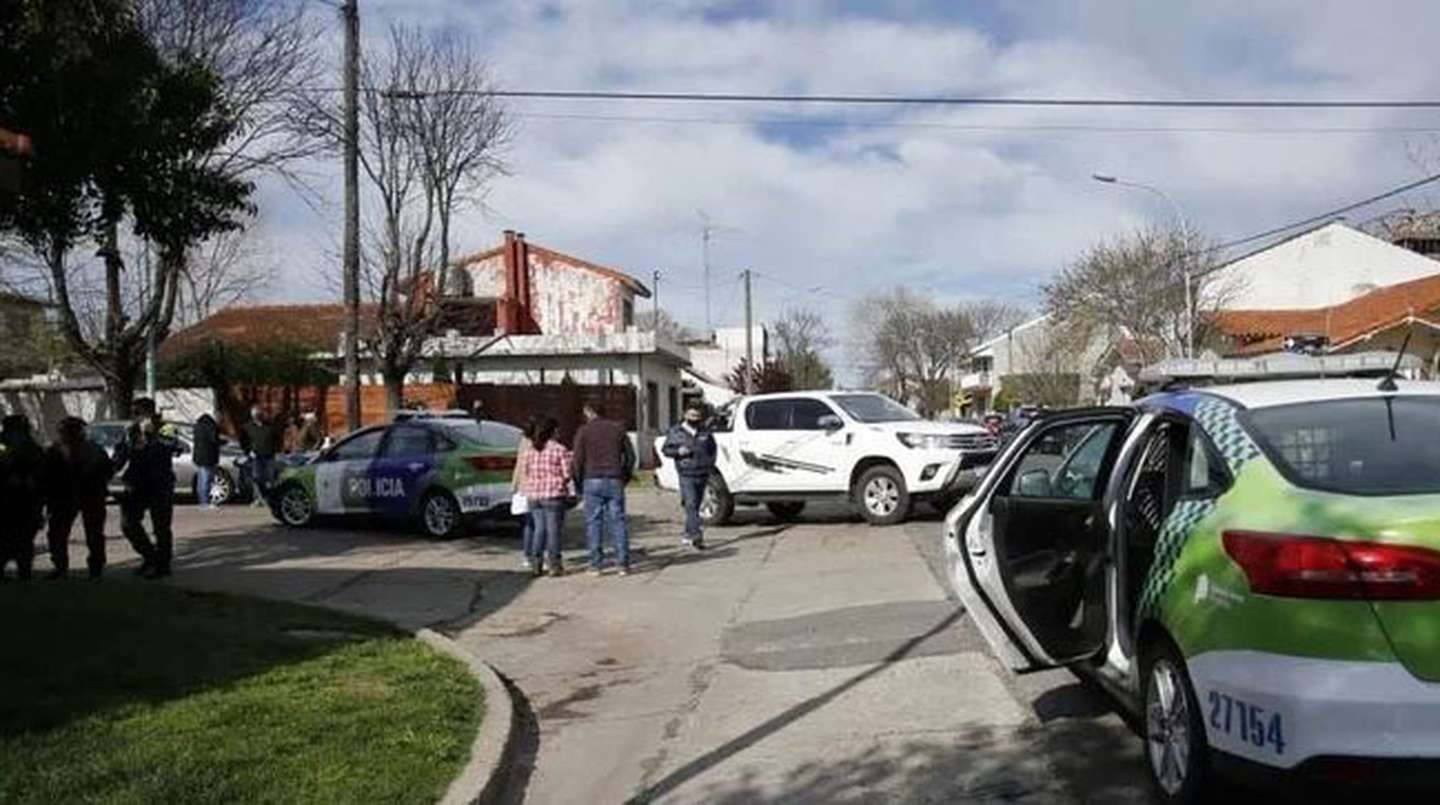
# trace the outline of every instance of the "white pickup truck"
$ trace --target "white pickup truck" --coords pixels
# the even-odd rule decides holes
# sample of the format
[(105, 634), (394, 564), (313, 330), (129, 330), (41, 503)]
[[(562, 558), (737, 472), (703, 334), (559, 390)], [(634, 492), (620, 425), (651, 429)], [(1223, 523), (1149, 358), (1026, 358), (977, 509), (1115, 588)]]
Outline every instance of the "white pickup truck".
[[(841, 500), (859, 504), (862, 515), (873, 525), (891, 525), (905, 520), (916, 500), (927, 500), (943, 510), (974, 486), (999, 449), (998, 439), (976, 424), (928, 422), (906, 407), (879, 393), (826, 391), (766, 394), (743, 398), (718, 417), (713, 427), (717, 444), (717, 464), (700, 511), (706, 524), (722, 524), (730, 518), (736, 505), (766, 505), (775, 516), (785, 519), (796, 517), (810, 500)], [(674, 462), (662, 454), (657, 480), (661, 488), (678, 489)], [(655, 442), (659, 454), (664, 437)]]

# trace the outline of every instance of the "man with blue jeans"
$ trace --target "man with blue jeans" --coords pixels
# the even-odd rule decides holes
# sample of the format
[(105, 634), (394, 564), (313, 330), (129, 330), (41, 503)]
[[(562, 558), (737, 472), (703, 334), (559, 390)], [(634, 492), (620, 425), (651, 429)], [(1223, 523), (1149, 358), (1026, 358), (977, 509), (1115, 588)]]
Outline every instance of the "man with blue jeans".
[(628, 435), (619, 423), (602, 417), (594, 404), (586, 404), (583, 409), (586, 422), (577, 432), (574, 442), (574, 472), (582, 493), (591, 574), (601, 574), (604, 563), (603, 533), (607, 529), (614, 545), (615, 559), (621, 576), (629, 573), (629, 534), (625, 503), (625, 488), (633, 473), (636, 461)]
[(697, 406), (689, 406), (686, 410), (682, 424), (672, 427), (662, 447), (663, 454), (675, 461), (685, 520), (682, 543), (698, 550), (704, 549), (703, 526), (699, 511), (716, 459), (716, 443), (705, 423), (704, 411)]

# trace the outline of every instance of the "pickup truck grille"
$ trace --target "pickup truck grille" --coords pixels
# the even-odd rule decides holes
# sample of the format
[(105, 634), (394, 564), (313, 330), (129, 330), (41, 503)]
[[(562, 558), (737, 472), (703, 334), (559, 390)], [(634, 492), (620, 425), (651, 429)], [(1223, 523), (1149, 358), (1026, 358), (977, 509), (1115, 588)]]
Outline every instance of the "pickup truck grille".
[(968, 451), (994, 451), (998, 449), (999, 443), (997, 437), (989, 434), (957, 434), (948, 437), (948, 447)]

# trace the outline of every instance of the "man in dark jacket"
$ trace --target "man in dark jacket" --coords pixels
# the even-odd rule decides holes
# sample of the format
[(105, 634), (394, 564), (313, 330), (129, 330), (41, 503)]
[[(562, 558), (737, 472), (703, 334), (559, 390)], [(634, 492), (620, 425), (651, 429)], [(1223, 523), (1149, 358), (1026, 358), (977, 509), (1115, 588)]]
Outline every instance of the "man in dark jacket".
[(68, 416), (60, 422), (57, 442), (46, 451), (44, 467), (44, 493), (48, 514), (48, 543), (53, 566), (52, 579), (65, 579), (69, 568), (69, 537), (77, 516), (81, 516), (88, 552), (87, 563), (91, 580), (100, 578), (106, 563), (105, 539), (106, 501), (109, 481), (114, 473), (110, 458), (100, 446), (87, 438), (84, 420)]
[[(173, 459), (180, 451), (171, 428), (160, 421), (154, 401), (148, 398), (139, 398), (132, 405), (136, 418), (127, 431), (127, 438), (116, 447), (114, 465), (124, 481), (126, 489), (121, 502), (122, 532), (143, 561), (137, 572), (145, 578), (152, 579), (170, 576), (173, 551), (173, 497), (175, 482)], [(153, 544), (145, 529), (144, 518), (148, 514), (154, 535)]]
[(212, 509), (217, 508), (212, 502), (212, 485), (216, 469), (219, 463), (222, 440), (220, 436), (217, 421), (208, 413), (203, 413), (195, 422), (193, 429), (192, 461), (196, 467), (196, 481), (197, 503), (201, 509)]
[(634, 450), (624, 429), (619, 423), (602, 417), (594, 405), (587, 404), (582, 408), (586, 423), (577, 431), (573, 455), (574, 474), (583, 498), (590, 572), (599, 575), (604, 562), (603, 531), (607, 527), (614, 546), (616, 560), (621, 576), (629, 573), (629, 534), (625, 503), (625, 488), (633, 474), (636, 462)]
[(28, 419), (22, 415), (8, 415), (0, 423), (0, 580), (10, 560), (16, 563), (18, 579), (28, 580), (32, 574), (35, 538), (41, 526), (43, 502), (41, 486), (43, 451), (33, 437)]
[(277, 449), (275, 429), (265, 420), (263, 411), (258, 405), (251, 408), (250, 417), (241, 430), (241, 446), (250, 458), (249, 465), (256, 506), (268, 505), (272, 468)]
[(716, 459), (716, 442), (706, 424), (703, 410), (698, 406), (693, 405), (686, 408), (683, 422), (671, 428), (662, 447), (663, 454), (675, 460), (679, 485), (685, 514), (685, 527), (682, 543), (697, 549), (704, 549), (703, 529), (699, 511)]

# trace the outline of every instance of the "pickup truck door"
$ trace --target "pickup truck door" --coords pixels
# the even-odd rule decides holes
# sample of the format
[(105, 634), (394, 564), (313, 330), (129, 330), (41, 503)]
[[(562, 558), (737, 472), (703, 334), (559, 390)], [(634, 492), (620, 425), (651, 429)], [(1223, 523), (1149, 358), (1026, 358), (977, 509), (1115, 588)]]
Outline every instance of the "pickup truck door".
[(740, 414), (744, 421), (736, 423), (734, 438), (738, 456), (731, 457), (735, 478), (726, 477), (732, 492), (776, 493), (797, 492), (843, 491), (848, 480), (845, 476), (843, 437), (838, 442), (835, 429), (827, 430), (818, 422), (824, 415), (835, 415), (823, 402), (809, 398), (768, 398), (749, 402)]
[(1014, 670), (1027, 670), (1064, 664), (1093, 656), (1104, 648), (1109, 625), (1106, 570), (1110, 557), (1110, 479), (1136, 414), (1129, 408), (1098, 408), (1047, 418), (1027, 430), (1002, 456), (969, 503), (947, 517), (944, 544), (950, 580), (965, 609), (998, 658)]

